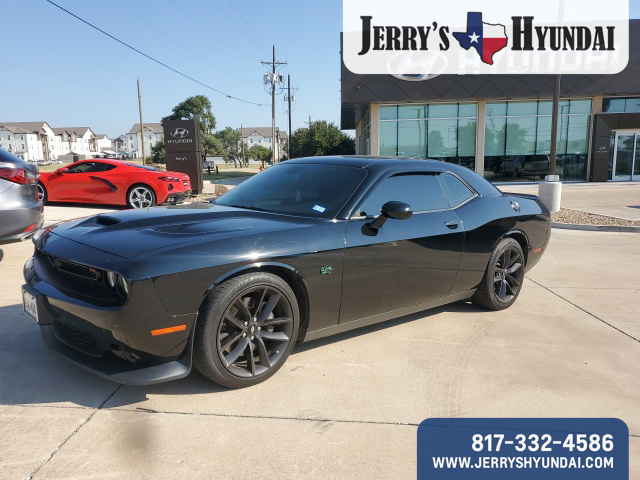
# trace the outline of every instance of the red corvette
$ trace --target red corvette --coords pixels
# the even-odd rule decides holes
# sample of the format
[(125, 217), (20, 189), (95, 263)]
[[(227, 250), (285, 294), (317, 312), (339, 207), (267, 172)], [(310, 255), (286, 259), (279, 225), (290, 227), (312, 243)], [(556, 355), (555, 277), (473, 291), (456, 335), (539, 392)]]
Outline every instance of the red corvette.
[(150, 167), (114, 160), (90, 159), (76, 162), (51, 173), (41, 173), (38, 185), (38, 195), (44, 202), (51, 201), (123, 205), (127, 205), (132, 208), (144, 208), (160, 204), (181, 202), (190, 197), (191, 191), (189, 176), (181, 172), (163, 171)]

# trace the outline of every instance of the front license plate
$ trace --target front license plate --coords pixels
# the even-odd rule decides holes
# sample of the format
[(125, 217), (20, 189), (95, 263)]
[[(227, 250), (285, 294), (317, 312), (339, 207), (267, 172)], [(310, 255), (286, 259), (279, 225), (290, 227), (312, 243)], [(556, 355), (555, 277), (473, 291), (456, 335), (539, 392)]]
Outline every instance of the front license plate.
[(22, 290), (23, 298), (23, 307), (25, 312), (31, 316), (36, 323), (38, 322), (38, 317), (37, 304), (35, 296), (24, 290)]

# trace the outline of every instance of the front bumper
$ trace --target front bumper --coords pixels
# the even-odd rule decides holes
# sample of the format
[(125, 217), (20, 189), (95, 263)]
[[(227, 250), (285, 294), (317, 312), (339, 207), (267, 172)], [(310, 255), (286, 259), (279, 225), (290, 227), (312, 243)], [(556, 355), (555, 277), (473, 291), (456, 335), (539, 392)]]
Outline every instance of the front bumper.
[(54, 353), (92, 373), (114, 382), (130, 385), (147, 385), (165, 382), (186, 377), (191, 371), (191, 357), (190, 353), (180, 360), (154, 366), (132, 368), (128, 365), (121, 361), (104, 359), (90, 356), (85, 353), (70, 346), (59, 339), (56, 334), (52, 325), (40, 325), (41, 333), (48, 348)]
[[(95, 374), (118, 383), (136, 385), (146, 385), (174, 380), (187, 376), (191, 369), (195, 314), (175, 317), (166, 312), (150, 280), (142, 280), (132, 283), (130, 298), (119, 304), (103, 295), (94, 293), (101, 287), (90, 285), (85, 292), (75, 280), (56, 275), (45, 255), (37, 253), (25, 264), (24, 273), (27, 283), (23, 286), (24, 290), (35, 297), (38, 315), (37, 321), (46, 344), (51, 351)], [(169, 335), (152, 337), (150, 330), (167, 327), (178, 323), (188, 324), (186, 331)], [(86, 247), (76, 244), (80, 256)], [(109, 258), (112, 264), (115, 258)]]

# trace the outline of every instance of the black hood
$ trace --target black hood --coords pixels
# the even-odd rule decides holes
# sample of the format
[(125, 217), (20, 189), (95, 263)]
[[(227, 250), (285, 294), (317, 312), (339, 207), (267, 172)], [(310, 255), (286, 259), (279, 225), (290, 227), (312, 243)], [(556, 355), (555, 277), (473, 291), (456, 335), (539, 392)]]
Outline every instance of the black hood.
[(192, 204), (181, 206), (159, 207), (142, 210), (131, 210), (102, 214), (61, 224), (55, 227), (52, 233), (68, 239), (124, 258), (129, 258), (161, 248), (186, 243), (200, 238), (204, 241), (215, 241), (301, 228), (310, 225), (313, 219), (260, 212), (208, 204)]

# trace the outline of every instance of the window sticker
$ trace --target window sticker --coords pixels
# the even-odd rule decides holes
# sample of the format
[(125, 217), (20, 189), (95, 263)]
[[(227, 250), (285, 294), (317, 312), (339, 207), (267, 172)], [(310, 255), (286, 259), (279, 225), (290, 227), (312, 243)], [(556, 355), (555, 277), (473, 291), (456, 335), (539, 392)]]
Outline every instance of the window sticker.
[(316, 204), (312, 209), (313, 210), (320, 213), (324, 213), (326, 211), (326, 207), (321, 206)]

